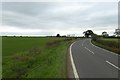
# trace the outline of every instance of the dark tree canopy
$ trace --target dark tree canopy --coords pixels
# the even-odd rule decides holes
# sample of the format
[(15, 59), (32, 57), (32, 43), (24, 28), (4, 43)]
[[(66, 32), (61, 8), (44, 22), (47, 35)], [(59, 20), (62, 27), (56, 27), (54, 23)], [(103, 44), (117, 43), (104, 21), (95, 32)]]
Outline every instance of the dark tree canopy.
[(108, 33), (104, 31), (103, 33), (102, 31), (102, 35), (106, 34)]
[(107, 32), (103, 31), (105, 32), (102, 32), (102, 36), (104, 37), (108, 37), (109, 36)]
[(91, 30), (86, 30), (88, 31), (84, 31), (83, 34), (86, 36), (84, 37), (88, 37), (87, 38), (93, 34), (93, 31)]
[(57, 34), (56, 37), (60, 37), (60, 34)]

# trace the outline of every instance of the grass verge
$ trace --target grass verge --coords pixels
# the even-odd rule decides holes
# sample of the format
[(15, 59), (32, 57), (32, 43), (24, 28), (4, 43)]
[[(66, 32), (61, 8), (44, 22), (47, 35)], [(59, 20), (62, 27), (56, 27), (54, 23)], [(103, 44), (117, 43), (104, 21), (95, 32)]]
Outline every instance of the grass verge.
[[(26, 45), (26, 50), (23, 51), (21, 44), (19, 44), (21, 49), (20, 49), (17, 51), (13, 49), (15, 46), (12, 48), (10, 49), (12, 49), (14, 53), (12, 53), (8, 51), (6, 51), (7, 52), (2, 54), (4, 54), (3, 59), (3, 73), (2, 77), (5, 78), (66, 78), (66, 60), (67, 50), (72, 41), (71, 39), (57, 39), (55, 38), (46, 40), (48, 38), (42, 39), (40, 39), (36, 38), (39, 40), (45, 40), (40, 43), (38, 41), (33, 44), (33, 38), (28, 38), (30, 39), (27, 39), (29, 43), (24, 43), (25, 47)], [(21, 42), (21, 40), (24, 41), (24, 38), (20, 40), (16, 39), (16, 40), (14, 39), (15, 42), (13, 44), (17, 43), (17, 41), (19, 41)], [(42, 44), (42, 46), (38, 46), (39, 45), (40, 45)], [(27, 45), (31, 45), (31, 47), (29, 46)], [(11, 42), (10, 44), (12, 44)], [(36, 44), (37, 46), (35, 46)], [(17, 47), (19, 47), (18, 45)], [(5, 48), (3, 49), (5, 50)], [(26, 38), (25, 39), (26, 41)]]
[(118, 39), (112, 39), (106, 38), (108, 39), (104, 38), (101, 38), (95, 41), (92, 40), (92, 43), (95, 45), (108, 50), (114, 52), (118, 54), (120, 54), (120, 48), (119, 50), (120, 46), (120, 40)]

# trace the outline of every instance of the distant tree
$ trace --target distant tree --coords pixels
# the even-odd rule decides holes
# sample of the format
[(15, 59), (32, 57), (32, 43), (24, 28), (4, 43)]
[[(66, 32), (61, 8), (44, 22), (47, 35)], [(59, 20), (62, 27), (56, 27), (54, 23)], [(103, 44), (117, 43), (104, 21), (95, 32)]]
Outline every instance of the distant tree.
[(105, 32), (102, 32), (102, 36), (104, 37), (108, 37), (109, 36), (107, 32), (103, 31)]
[(56, 37), (60, 37), (60, 34), (57, 34)]
[(84, 31), (83, 34), (86, 36), (84, 37), (88, 37), (87, 38), (93, 34), (94, 34), (92, 30), (86, 30), (88, 31)]
[(120, 35), (120, 29), (116, 29), (114, 33), (118, 38)]
[(62, 35), (64, 36), (60, 36), (62, 37), (66, 37), (66, 35)]

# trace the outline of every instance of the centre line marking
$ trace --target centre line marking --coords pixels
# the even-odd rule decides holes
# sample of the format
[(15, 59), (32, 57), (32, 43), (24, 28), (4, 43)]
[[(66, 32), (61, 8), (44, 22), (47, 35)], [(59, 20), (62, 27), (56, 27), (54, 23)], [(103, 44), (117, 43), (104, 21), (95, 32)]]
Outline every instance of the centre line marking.
[(93, 54), (95, 53), (93, 52), (86, 47), (84, 48), (86, 49)]
[(115, 68), (119, 70), (120, 70), (120, 68), (108, 61), (106, 61), (106, 62)]

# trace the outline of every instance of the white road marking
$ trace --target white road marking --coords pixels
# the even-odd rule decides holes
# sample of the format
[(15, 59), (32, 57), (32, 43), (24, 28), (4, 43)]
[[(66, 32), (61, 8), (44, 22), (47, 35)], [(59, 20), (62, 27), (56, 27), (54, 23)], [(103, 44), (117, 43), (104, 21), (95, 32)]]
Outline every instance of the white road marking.
[(70, 47), (70, 57), (73, 70), (74, 76), (76, 80), (79, 80), (79, 77), (75, 66), (73, 58), (71, 49), (73, 44), (75, 43), (75, 42), (71, 44)]
[(106, 62), (115, 68), (119, 70), (120, 70), (120, 68), (108, 61), (106, 61)]
[[(115, 53), (102, 48), (95, 45), (91, 43), (91, 39), (90, 42), (92, 45), (93, 46), (100, 49), (105, 50), (103, 51), (108, 52), (117, 56), (118, 56), (118, 54)], [(120, 55), (119, 55), (119, 56), (120, 56)]]
[(86, 49), (92, 53), (93, 54), (95, 53), (93, 52), (86, 47), (84, 48)]

